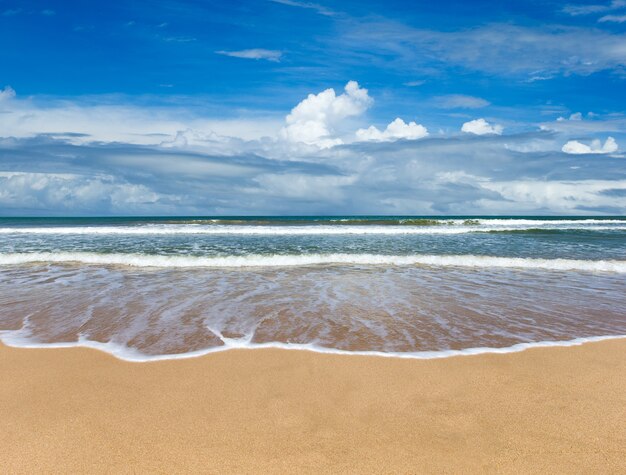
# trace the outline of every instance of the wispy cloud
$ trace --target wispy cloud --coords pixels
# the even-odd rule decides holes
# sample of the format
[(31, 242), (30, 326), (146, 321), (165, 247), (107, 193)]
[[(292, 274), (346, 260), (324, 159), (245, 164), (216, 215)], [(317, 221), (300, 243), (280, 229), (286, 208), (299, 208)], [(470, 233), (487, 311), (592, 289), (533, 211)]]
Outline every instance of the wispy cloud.
[(490, 105), (490, 102), (482, 98), (465, 95), (454, 94), (452, 95), (438, 96), (434, 98), (434, 103), (436, 107), (447, 109), (471, 109), (482, 108)]
[(611, 2), (604, 4), (568, 5), (563, 7), (562, 11), (572, 16), (577, 16), (595, 14), (619, 9), (626, 8), (626, 0), (612, 0)]
[(424, 80), (413, 80), (415, 81), (410, 81), (403, 83), (404, 86), (411, 87), (417, 87), (422, 85), (426, 83), (426, 81)]
[(197, 41), (197, 38), (188, 36), (169, 36), (163, 38), (163, 41), (170, 43), (188, 43)]
[(309, 2), (305, 2), (293, 0), (269, 0), (272, 2), (306, 9), (310, 9), (315, 11), (319, 14), (327, 16), (331, 16), (336, 15), (336, 12), (324, 6), (317, 3)]
[(598, 19), (599, 22), (609, 22), (622, 23), (626, 22), (626, 14), (622, 15), (606, 15)]
[(611, 133), (615, 134), (626, 133), (626, 117), (621, 114), (614, 114), (602, 119), (596, 118), (595, 115), (588, 115), (584, 120), (581, 113), (572, 113), (568, 119), (561, 117), (554, 121), (550, 122), (542, 122), (539, 125), (542, 130), (574, 135), (586, 135), (602, 133)]
[(215, 52), (218, 54), (238, 58), (260, 60), (258, 59), (266, 60), (274, 62), (279, 62), (281, 58), (283, 53), (277, 50), (259, 49), (243, 49), (245, 50), (229, 51), (221, 50)]
[(529, 27), (510, 24), (495, 24), (453, 31), (439, 31), (412, 27), (397, 21), (384, 20), (373, 22), (346, 22), (339, 37), (333, 39), (333, 43), (340, 46), (344, 57), (360, 63), (366, 60), (380, 67), (391, 68), (404, 72), (431, 70), (440, 72), (442, 68), (459, 68), (507, 77), (520, 76), (524, 79), (572, 74), (588, 75), (600, 71), (622, 71), (626, 66), (626, 57), (623, 46), (626, 41), (626, 35), (580, 27), (551, 26)]

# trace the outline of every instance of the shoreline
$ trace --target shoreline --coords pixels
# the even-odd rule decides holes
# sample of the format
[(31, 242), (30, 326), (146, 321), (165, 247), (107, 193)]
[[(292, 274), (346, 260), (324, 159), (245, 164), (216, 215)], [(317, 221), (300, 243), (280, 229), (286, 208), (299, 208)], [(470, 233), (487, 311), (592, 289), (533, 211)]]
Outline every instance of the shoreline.
[[(420, 360), (443, 359), (455, 357), (497, 354), (506, 354), (517, 353), (536, 348), (565, 348), (605, 341), (626, 339), (626, 335), (605, 335), (586, 337), (579, 337), (568, 340), (546, 340), (534, 342), (524, 342), (505, 347), (474, 347), (457, 350), (437, 350), (413, 352), (388, 352), (372, 350), (344, 350), (307, 344), (283, 343), (279, 342), (261, 343), (250, 344), (251, 336), (240, 339), (226, 339), (225, 345), (187, 352), (161, 355), (146, 355), (134, 350), (111, 342), (105, 343), (83, 339), (76, 342), (41, 343), (31, 343), (26, 339), (19, 337), (3, 336), (3, 334), (20, 331), (0, 331), (0, 345), (8, 348), (45, 350), (50, 349), (88, 349), (104, 353), (124, 362), (133, 363), (144, 363), (192, 359), (235, 350), (273, 350), (300, 351), (327, 355), (388, 358), (395, 359)], [(13, 340), (14, 344), (4, 340)]]
[(29, 349), (0, 346), (0, 416), (5, 428), (0, 434), (0, 466), (6, 473), (49, 472), (227, 472), (364, 472), (389, 473), (442, 472), (536, 472), (541, 471), (615, 473), (626, 471), (626, 430), (621, 423), (626, 417), (626, 340), (618, 338), (567, 347), (537, 347), (516, 353), (475, 355), (470, 358), (409, 359), (338, 355), (274, 349), (220, 351), (206, 356), (136, 365), (88, 348)]

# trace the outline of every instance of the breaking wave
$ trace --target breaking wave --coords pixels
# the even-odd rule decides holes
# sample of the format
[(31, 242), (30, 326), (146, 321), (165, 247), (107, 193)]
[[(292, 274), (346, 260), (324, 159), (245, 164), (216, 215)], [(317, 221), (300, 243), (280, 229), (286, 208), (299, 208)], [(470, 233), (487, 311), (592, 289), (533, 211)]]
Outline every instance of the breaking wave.
[(173, 268), (199, 268), (286, 267), (301, 266), (332, 265), (425, 266), (439, 267), (494, 268), (544, 269), (546, 270), (626, 273), (626, 261), (618, 260), (547, 259), (470, 255), (399, 255), (334, 253), (336, 254), (252, 254), (240, 256), (176, 256), (141, 254), (73, 252), (33, 252), (31, 253), (10, 253), (0, 254), (0, 265), (20, 265), (32, 263), (77, 263), (93, 265), (112, 265), (136, 267)]
[(542, 222), (529, 220), (528, 223), (510, 222), (498, 222), (495, 220), (475, 225), (459, 224), (419, 226), (387, 225), (315, 225), (303, 226), (281, 225), (211, 225), (191, 224), (128, 226), (76, 226), (26, 227), (8, 227), (0, 228), (0, 235), (201, 235), (253, 235), (262, 236), (283, 235), (287, 236), (332, 235), (446, 235), (493, 232), (518, 232), (589, 231), (626, 231), (626, 221), (617, 221), (611, 223), (593, 220), (595, 224), (580, 221), (564, 222)]

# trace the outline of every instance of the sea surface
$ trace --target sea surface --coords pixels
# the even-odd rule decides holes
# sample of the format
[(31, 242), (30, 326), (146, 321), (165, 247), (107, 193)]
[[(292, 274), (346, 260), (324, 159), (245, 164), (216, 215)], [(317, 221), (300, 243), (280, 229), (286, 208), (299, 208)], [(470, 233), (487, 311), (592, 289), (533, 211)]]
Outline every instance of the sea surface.
[(67, 346), (91, 346), (132, 361), (186, 357), (233, 348), (278, 347), (328, 352), (423, 358), (483, 352), (515, 351), (534, 345), (565, 345), (626, 334), (626, 217), (474, 217), (345, 217), (115, 218), (0, 218), (0, 339), (7, 345), (28, 347)]

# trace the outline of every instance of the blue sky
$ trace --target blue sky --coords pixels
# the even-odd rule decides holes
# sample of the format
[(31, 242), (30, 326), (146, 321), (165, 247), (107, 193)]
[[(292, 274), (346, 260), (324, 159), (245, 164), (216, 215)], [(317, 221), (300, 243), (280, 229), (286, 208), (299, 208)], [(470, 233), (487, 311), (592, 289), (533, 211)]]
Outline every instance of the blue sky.
[(81, 2), (0, 0), (0, 169), (0, 215), (239, 214), (626, 214), (626, 0), (574, 2), (528, 1), (510, 2), (302, 1), (298, 0)]

